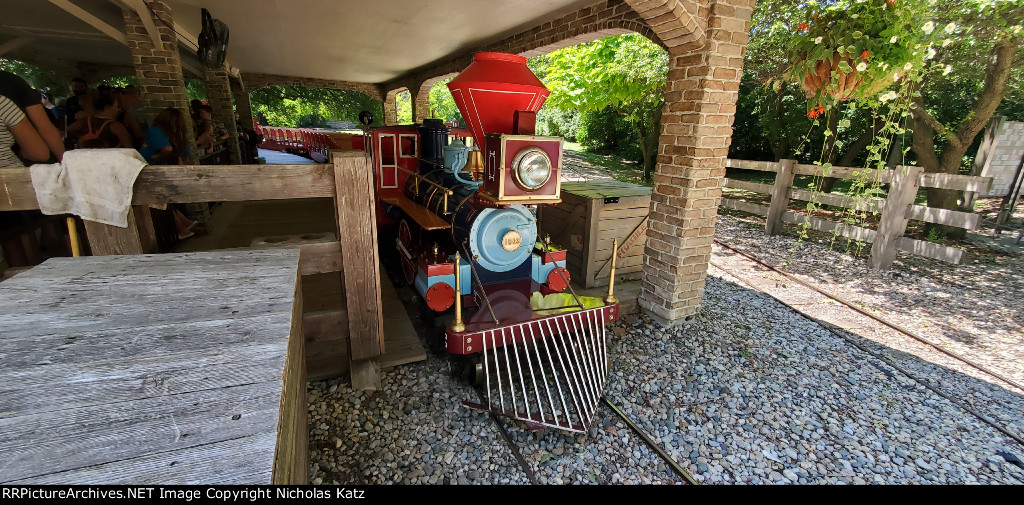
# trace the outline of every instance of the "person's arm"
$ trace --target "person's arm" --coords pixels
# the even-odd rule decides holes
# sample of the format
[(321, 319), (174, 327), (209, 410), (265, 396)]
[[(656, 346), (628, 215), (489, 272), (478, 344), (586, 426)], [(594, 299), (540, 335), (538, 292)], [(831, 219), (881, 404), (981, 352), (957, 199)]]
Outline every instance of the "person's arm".
[(110, 126), (111, 131), (117, 136), (120, 146), (127, 148), (131, 148), (133, 145), (132, 137), (124, 125), (117, 121), (113, 121)]
[(79, 137), (84, 134), (87, 128), (88, 117), (84, 117), (79, 119), (75, 121), (67, 127), (66, 132), (67, 136), (76, 142)]
[(23, 159), (42, 162), (50, 160), (50, 151), (43, 139), (35, 129), (29, 119), (25, 118), (10, 128), (11, 133), (20, 148), (19, 154)]
[(126, 113), (124, 116), (124, 125), (130, 134), (133, 140), (137, 139), (142, 140), (144, 136), (138, 123), (130, 113)]
[(30, 106), (26, 108), (25, 112), (38, 134), (43, 140), (52, 154), (60, 161), (64, 153), (64, 145), (60, 134), (57, 129), (50, 120), (45, 108), (40, 104)]

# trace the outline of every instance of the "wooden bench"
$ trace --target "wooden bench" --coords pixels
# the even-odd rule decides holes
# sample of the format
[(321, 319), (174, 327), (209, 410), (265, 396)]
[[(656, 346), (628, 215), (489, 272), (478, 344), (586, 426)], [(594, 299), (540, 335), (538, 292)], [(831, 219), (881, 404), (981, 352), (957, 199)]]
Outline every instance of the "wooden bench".
[(307, 482), (307, 402), (301, 321), (302, 306), (298, 250), (280, 249), (153, 255), (53, 258), (0, 284), (0, 430), (0, 483), (5, 484), (302, 484)]

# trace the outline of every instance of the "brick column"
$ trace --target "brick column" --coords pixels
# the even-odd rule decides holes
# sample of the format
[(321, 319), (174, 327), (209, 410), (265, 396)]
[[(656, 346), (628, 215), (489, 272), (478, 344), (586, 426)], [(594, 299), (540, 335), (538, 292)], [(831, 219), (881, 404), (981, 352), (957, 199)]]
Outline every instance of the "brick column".
[(383, 103), (384, 117), (384, 125), (389, 126), (396, 125), (398, 124), (397, 117), (397, 96), (401, 90), (392, 90), (387, 93)]
[(154, 1), (148, 4), (159, 18), (153, 20), (159, 32), (161, 47), (154, 47), (152, 41), (138, 14), (130, 9), (123, 9), (128, 44), (139, 83), (141, 98), (146, 108), (146, 113), (149, 118), (155, 118), (164, 108), (173, 107), (183, 112), (186, 118), (185, 124), (187, 141), (191, 157), (185, 159), (186, 163), (196, 163), (198, 153), (194, 141), (195, 136), (192, 122), (188, 119), (190, 113), (177, 43), (176, 35), (168, 25), (173, 26), (173, 19), (171, 10), (165, 3)]
[(213, 110), (211, 119), (223, 123), (228, 133), (227, 146), (231, 164), (241, 164), (241, 154), (238, 143), (238, 134), (234, 116), (234, 111), (229, 74), (226, 68), (215, 70), (206, 69), (205, 79), (208, 102)]
[(753, 4), (753, 0), (720, 0), (711, 7), (705, 44), (700, 49), (683, 53), (671, 51), (662, 120), (662, 130), (655, 174), (642, 287), (639, 303), (645, 312), (670, 325), (689, 319), (698, 312), (704, 289), (728, 152), (730, 143), (743, 61)]
[(431, 118), (431, 114), (429, 102), (429, 96), (432, 86), (432, 81), (428, 81), (412, 88), (418, 90), (412, 101), (412, 115), (414, 123), (422, 123), (424, 119)]
[(231, 88), (234, 98), (236, 109), (239, 115), (239, 120), (244, 128), (252, 128), (253, 120), (252, 108), (249, 94), (240, 76), (239, 78), (230, 80)]

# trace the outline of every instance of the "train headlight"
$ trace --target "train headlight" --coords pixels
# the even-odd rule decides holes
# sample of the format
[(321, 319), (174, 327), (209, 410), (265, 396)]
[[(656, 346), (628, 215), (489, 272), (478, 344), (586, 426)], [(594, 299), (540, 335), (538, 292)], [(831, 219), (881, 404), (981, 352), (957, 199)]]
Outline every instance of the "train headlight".
[(538, 147), (530, 147), (522, 150), (515, 156), (512, 165), (513, 178), (516, 184), (526, 191), (534, 191), (544, 186), (550, 178), (552, 173), (552, 163), (546, 152)]

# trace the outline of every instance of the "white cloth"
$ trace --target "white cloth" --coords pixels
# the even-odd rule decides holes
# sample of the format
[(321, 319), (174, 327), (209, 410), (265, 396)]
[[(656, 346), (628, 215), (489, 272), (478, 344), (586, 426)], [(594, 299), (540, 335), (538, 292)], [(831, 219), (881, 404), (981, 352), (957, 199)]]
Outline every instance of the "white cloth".
[(84, 219), (127, 229), (127, 215), (131, 207), (134, 183), (139, 173), (148, 163), (135, 149), (77, 149), (65, 152), (62, 163), (56, 164), (37, 164), (30, 167), (31, 177), (40, 210), (46, 215), (65, 214), (75, 214)]

